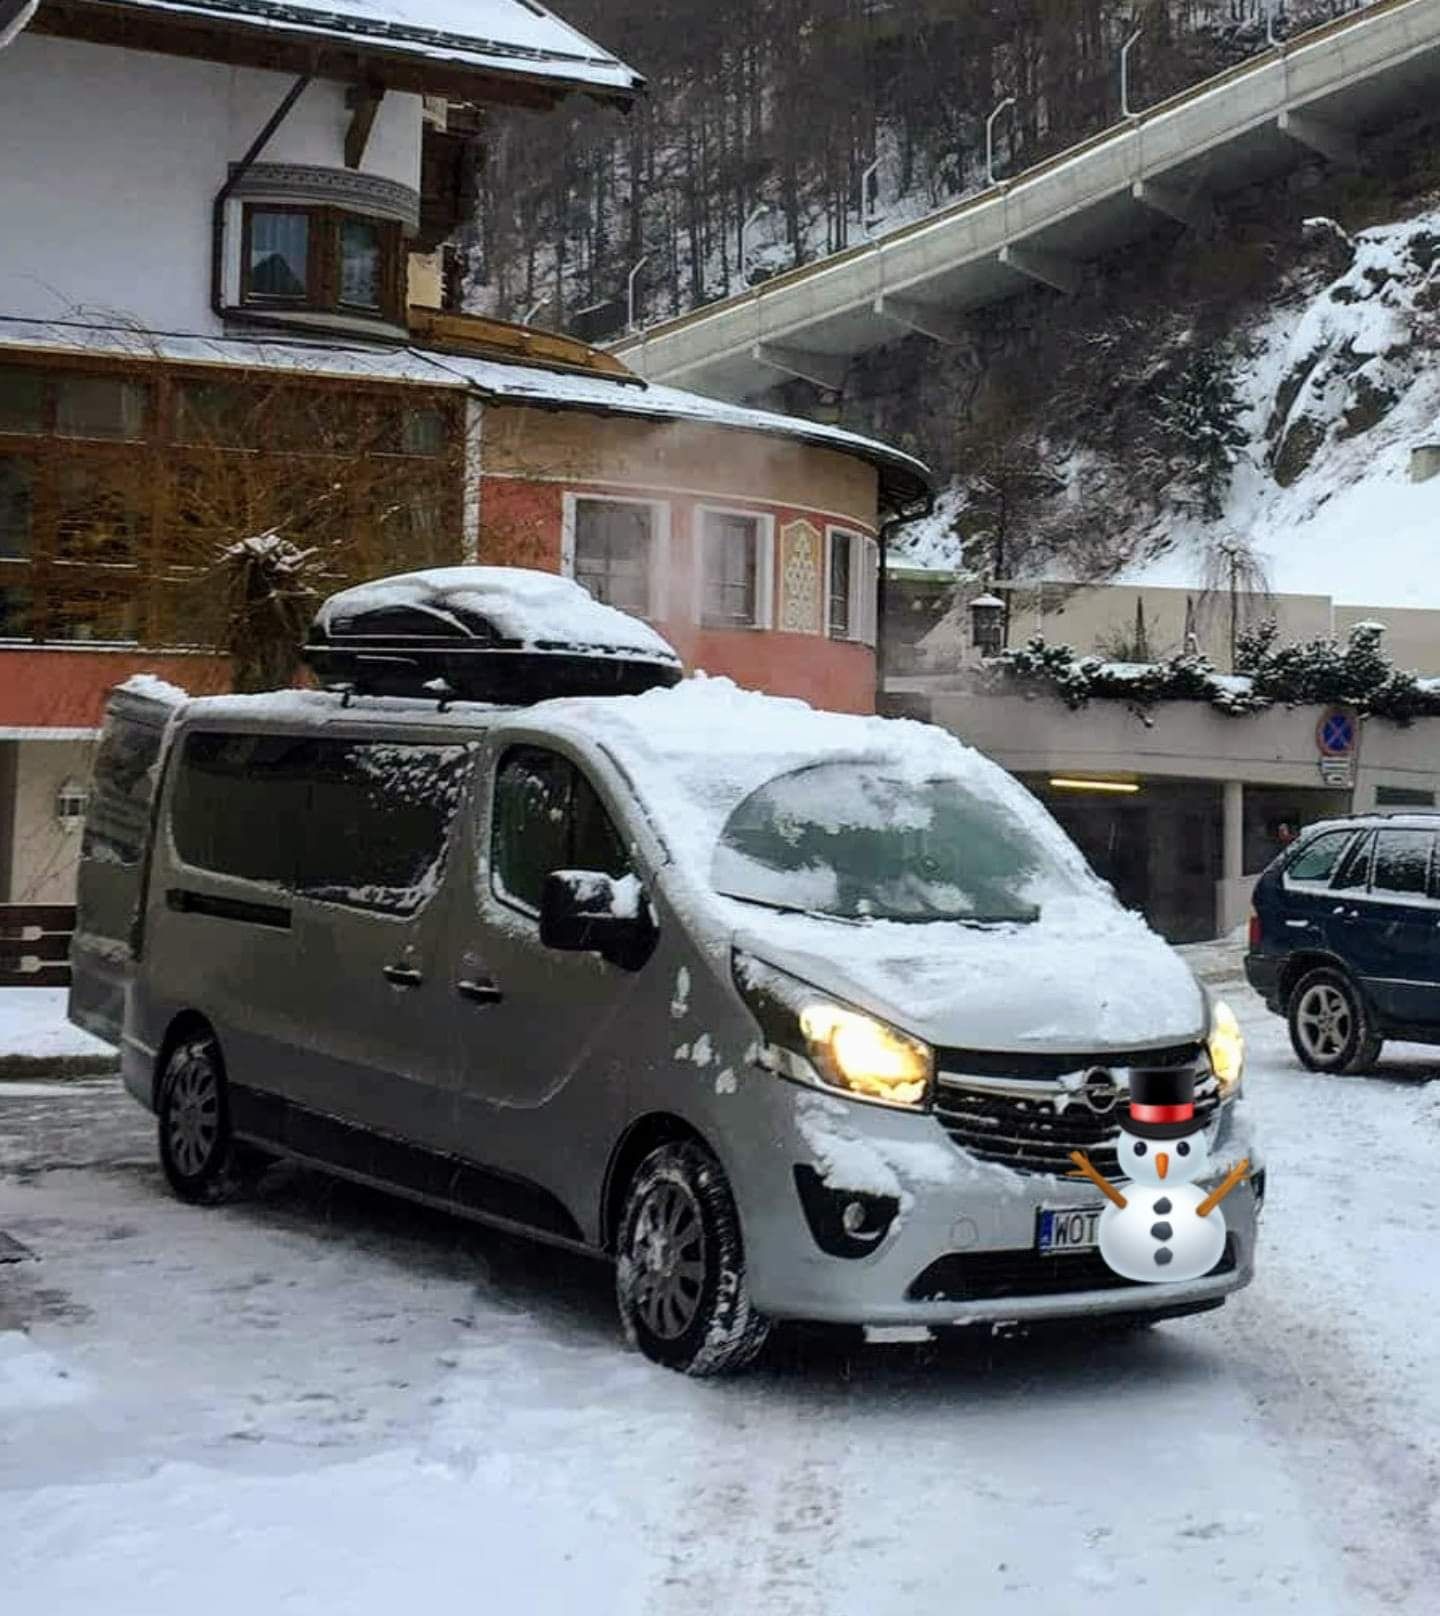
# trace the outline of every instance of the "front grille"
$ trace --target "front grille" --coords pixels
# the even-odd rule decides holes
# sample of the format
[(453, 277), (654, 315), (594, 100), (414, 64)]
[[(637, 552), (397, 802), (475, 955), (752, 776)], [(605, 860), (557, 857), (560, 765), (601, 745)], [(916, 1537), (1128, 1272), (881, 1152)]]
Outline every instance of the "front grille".
[[(1119, 1178), (1115, 1145), (1119, 1122), (1124, 1113), (1124, 1094), (1110, 1109), (1099, 1115), (1086, 1102), (1083, 1089), (1069, 1089), (1057, 1082), (1020, 1077), (1003, 1083), (974, 1081), (942, 1070), (937, 1077), (934, 1105), (936, 1117), (956, 1145), (976, 1157), (1024, 1173), (1065, 1175), (1074, 1171), (1069, 1153), (1082, 1150), (1105, 1177)], [(1198, 1127), (1213, 1122), (1219, 1105), (1219, 1087), (1212, 1073), (1207, 1071), (1196, 1080), (1195, 1108)], [(1112, 1074), (1116, 1085), (1123, 1090), (1126, 1081), (1122, 1072)], [(1146, 1057), (1129, 1057), (1137, 1065), (1150, 1064)], [(1106, 1071), (1097, 1062), (1089, 1070)]]
[[(944, 1256), (929, 1264), (908, 1287), (906, 1299), (915, 1302), (962, 1302), (1140, 1287), (1142, 1282), (1128, 1280), (1110, 1270), (1098, 1252), (1070, 1256), (1046, 1257), (1029, 1248)], [(1235, 1271), (1237, 1256), (1234, 1235), (1230, 1235), (1219, 1261), (1206, 1278)]]

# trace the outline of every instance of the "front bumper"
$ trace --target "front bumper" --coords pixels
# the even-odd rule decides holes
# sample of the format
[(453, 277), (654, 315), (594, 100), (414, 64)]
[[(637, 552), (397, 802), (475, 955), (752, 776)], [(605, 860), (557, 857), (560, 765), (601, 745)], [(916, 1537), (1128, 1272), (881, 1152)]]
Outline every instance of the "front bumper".
[[(1213, 1165), (1204, 1186), (1216, 1184), (1240, 1158), (1249, 1156), (1253, 1176), (1222, 1204), (1229, 1244), (1221, 1270), (1192, 1281), (1140, 1284), (1121, 1281), (1095, 1255), (1042, 1257), (1035, 1250), (1037, 1215), (1041, 1209), (1103, 1207), (1101, 1192), (1083, 1181), (1028, 1174), (976, 1160), (954, 1143), (933, 1117), (809, 1097), (771, 1079), (778, 1098), (789, 1088), (794, 1122), (784, 1149), (775, 1135), (764, 1156), (729, 1165), (745, 1228), (749, 1285), (756, 1308), (774, 1318), (874, 1327), (950, 1328), (1004, 1322), (1148, 1313), (1215, 1305), (1252, 1280), (1265, 1168), (1234, 1105), (1226, 1106), (1212, 1143)], [(810, 1166), (830, 1189), (871, 1196), (897, 1191), (901, 1209), (874, 1250), (863, 1256), (835, 1256), (820, 1249), (795, 1188), (794, 1165)]]

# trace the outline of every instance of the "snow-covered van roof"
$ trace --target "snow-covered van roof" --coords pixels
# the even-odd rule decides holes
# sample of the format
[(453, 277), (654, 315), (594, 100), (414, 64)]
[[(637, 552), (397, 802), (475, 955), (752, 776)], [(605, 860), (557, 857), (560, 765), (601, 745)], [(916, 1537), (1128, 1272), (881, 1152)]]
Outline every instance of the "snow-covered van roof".
[(196, 334), (145, 332), (142, 336), (125, 326), (27, 320), (0, 316), (0, 355), (11, 342), (32, 351), (80, 352), (140, 360), (148, 359), (464, 389), (488, 401), (557, 409), (572, 409), (667, 421), (687, 421), (767, 434), (855, 456), (878, 468), (882, 506), (893, 511), (910, 510), (928, 498), (932, 478), (923, 462), (880, 442), (837, 427), (735, 404), (647, 382), (638, 377), (582, 373), (414, 347), (334, 346), (326, 343), (279, 339), (213, 338)]
[[(469, 90), (479, 99), (503, 99), (506, 80), (528, 88), (530, 101), (552, 101), (574, 90), (625, 103), (645, 86), (642, 76), (533, 0), (82, 0), (81, 14), (109, 40), (120, 25), (133, 29), (136, 14), (155, 13), (166, 21), (157, 40), (145, 39), (145, 48), (193, 53), (184, 40), (200, 24), (211, 30), (211, 50), (217, 22), (235, 37), (248, 36), (284, 69), (287, 48), (321, 52), (315, 71), (341, 70), (358, 56), (384, 82), (387, 66), (399, 75), (397, 87), (460, 95)], [(72, 13), (52, 23), (59, 31), (86, 31)]]

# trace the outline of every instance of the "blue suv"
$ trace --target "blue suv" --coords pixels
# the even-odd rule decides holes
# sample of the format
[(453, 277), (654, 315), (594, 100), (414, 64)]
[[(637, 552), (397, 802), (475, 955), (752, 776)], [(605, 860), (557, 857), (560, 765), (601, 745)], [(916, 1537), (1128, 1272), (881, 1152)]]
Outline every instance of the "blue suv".
[(1385, 1038), (1440, 1044), (1440, 877), (1435, 850), (1440, 817), (1413, 813), (1365, 815), (1314, 825), (1259, 877), (1254, 892), (1245, 975), (1273, 1012), (1287, 1017), (1292, 1045), (1305, 1067), (1317, 1072), (1352, 1073), (1373, 1069)]

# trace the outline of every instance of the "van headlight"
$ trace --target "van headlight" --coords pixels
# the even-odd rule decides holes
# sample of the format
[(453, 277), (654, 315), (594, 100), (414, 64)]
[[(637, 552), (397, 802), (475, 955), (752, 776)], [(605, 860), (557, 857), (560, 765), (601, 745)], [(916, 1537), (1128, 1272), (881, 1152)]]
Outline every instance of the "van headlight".
[(1211, 1007), (1210, 1026), (1207, 1045), (1212, 1067), (1218, 1082), (1222, 1100), (1232, 1098), (1239, 1092), (1244, 1069), (1244, 1036), (1235, 1013), (1223, 999), (1216, 999)]
[(922, 1108), (927, 1102), (933, 1073), (933, 1052), (929, 1045), (866, 1013), (843, 1004), (748, 955), (735, 952), (732, 965), (736, 989), (759, 1023), (764, 1039), (757, 1057), (759, 1065), (787, 1077), (867, 1101), (908, 1109)]

